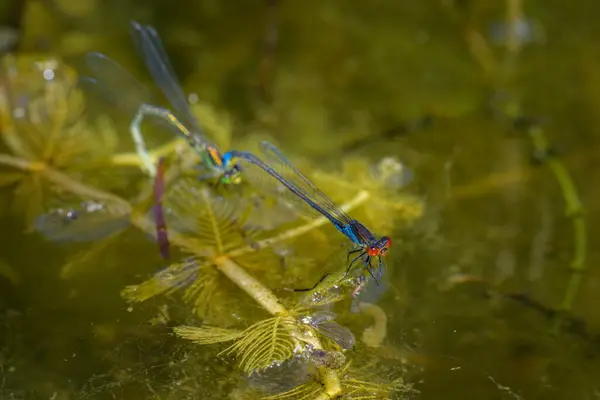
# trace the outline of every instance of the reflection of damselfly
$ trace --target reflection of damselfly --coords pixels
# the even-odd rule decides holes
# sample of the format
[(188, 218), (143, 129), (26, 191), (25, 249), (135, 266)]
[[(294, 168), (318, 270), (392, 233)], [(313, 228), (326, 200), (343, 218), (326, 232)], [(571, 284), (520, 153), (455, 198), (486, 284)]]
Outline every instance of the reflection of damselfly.
[(87, 78), (84, 82), (90, 89), (100, 93), (102, 97), (111, 99), (118, 107), (128, 109), (135, 113), (130, 125), (130, 130), (138, 153), (146, 170), (153, 178), (156, 174), (156, 166), (148, 152), (141, 131), (141, 124), (145, 118), (152, 117), (163, 122), (177, 134), (186, 138), (189, 145), (199, 154), (204, 167), (209, 170), (205, 178), (216, 178), (218, 183), (229, 184), (239, 183), (241, 179), (240, 169), (231, 159), (228, 153), (222, 154), (215, 145), (207, 139), (192, 112), (155, 28), (131, 22), (131, 33), (136, 46), (156, 84), (171, 104), (173, 111), (153, 105), (150, 101), (147, 90), (121, 66), (103, 54), (94, 52), (86, 54), (86, 62), (94, 74), (94, 78)]
[[(293, 166), (290, 162), (274, 145), (263, 141), (260, 145), (262, 153), (266, 157), (264, 161), (252, 153), (233, 150), (229, 152), (234, 158), (244, 161), (258, 167), (263, 171), (267, 173), (314, 210), (326, 217), (337, 229), (354, 243), (357, 247), (348, 253), (348, 264), (345, 275), (351, 271), (354, 264), (360, 260), (376, 282), (384, 270), (383, 262), (381, 257), (386, 255), (392, 241), (388, 236), (377, 237), (367, 228), (356, 220), (351, 218), (310, 181), (306, 176)], [(378, 271), (373, 271), (371, 264), (373, 258), (378, 258)], [(250, 180), (251, 173), (247, 170), (243, 171)], [(358, 253), (351, 261), (349, 256)]]

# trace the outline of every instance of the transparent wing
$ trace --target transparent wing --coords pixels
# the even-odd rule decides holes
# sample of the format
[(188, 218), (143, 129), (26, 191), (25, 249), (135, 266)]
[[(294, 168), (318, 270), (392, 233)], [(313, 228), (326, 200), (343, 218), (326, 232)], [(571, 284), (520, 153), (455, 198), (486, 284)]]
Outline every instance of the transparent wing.
[(266, 141), (260, 142), (260, 149), (265, 157), (265, 161), (286, 180), (299, 189), (303, 193), (313, 202), (318, 205), (345, 225), (347, 225), (352, 219), (344, 212), (326, 195), (319, 189), (315, 185), (312, 181), (296, 168), (291, 163), (274, 145)]
[(185, 95), (182, 89), (157, 32), (153, 27), (144, 25), (131, 21), (131, 35), (136, 47), (143, 58), (144, 62), (154, 81), (169, 101), (176, 111), (178, 117), (184, 121), (196, 135), (200, 135), (206, 141), (203, 132), (196, 119), (191, 111)]
[(318, 311), (315, 313), (310, 315), (305, 321), (319, 331), (320, 333), (334, 342), (344, 349), (350, 349), (354, 347), (355, 343), (355, 338), (350, 330), (334, 321), (336, 314), (332, 312), (324, 311)]
[(85, 77), (81, 78), (81, 84), (86, 91), (95, 94), (100, 98), (107, 102), (112, 106), (131, 114), (136, 113), (139, 107), (142, 103), (152, 104), (149, 91), (120, 65), (108, 57), (101, 53), (95, 52), (90, 52), (85, 55), (86, 64), (93, 73), (93, 77)]
[[(201, 136), (197, 134), (188, 126), (176, 116), (174, 116), (175, 123), (170, 117), (174, 115), (171, 111), (156, 105), (148, 89), (138, 81), (118, 63), (101, 53), (94, 52), (86, 54), (85, 60), (88, 66), (93, 73), (94, 77), (80, 77), (80, 84), (85, 91), (107, 103), (120, 112), (124, 114), (129, 118), (134, 118), (140, 110), (142, 104), (149, 105), (157, 110), (147, 111), (143, 114), (143, 118), (155, 123), (177, 135), (186, 137), (190, 143), (205, 145), (212, 144)], [(189, 133), (181, 130), (178, 124), (182, 124)], [(199, 148), (193, 145), (194, 149)]]
[(356, 341), (354, 336), (348, 328), (341, 325), (334, 321), (329, 321), (321, 323), (316, 326), (317, 329), (320, 333), (334, 342), (344, 349), (352, 349), (355, 345)]
[(290, 162), (275, 146), (268, 142), (264, 141), (259, 144), (265, 159), (264, 163), (269, 167), (265, 170), (282, 182), (286, 187), (304, 200), (317, 206), (317, 211), (319, 211), (329, 218), (334, 219), (343, 227), (347, 225), (352, 219), (336, 205), (319, 189), (301, 172), (293, 166)]
[(86, 202), (77, 207), (69, 208), (58, 208), (37, 217), (35, 221), (35, 229), (47, 239), (54, 242), (89, 242), (105, 238), (129, 226), (130, 221), (129, 216), (129, 210), (124, 207), (114, 206), (108, 207), (104, 204), (93, 202)]
[(251, 183), (253, 187), (260, 192), (269, 193), (281, 202), (282, 206), (288, 209), (289, 216), (293, 219), (305, 215), (311, 215), (311, 217), (317, 212), (329, 219), (341, 232), (346, 226), (345, 221), (340, 221), (333, 215), (319, 205), (315, 203), (299, 188), (291, 182), (289, 182), (277, 171), (269, 166), (261, 159), (252, 153), (241, 151), (232, 150), (227, 153), (235, 158), (242, 171), (245, 181)]
[(318, 325), (325, 322), (334, 321), (337, 316), (335, 313), (328, 311), (321, 310), (323, 311), (318, 311), (310, 315), (309, 320), (309, 322), (313, 325)]
[[(86, 54), (85, 59), (86, 63), (94, 75), (93, 77), (80, 77), (80, 84), (82, 89), (96, 98), (106, 103), (116, 110), (125, 115), (129, 118), (133, 118), (142, 104), (147, 104), (160, 109), (154, 102), (148, 89), (138, 81), (118, 63), (101, 53), (95, 52)], [(154, 115), (148, 114), (152, 121), (178, 135), (183, 135), (172, 122)]]

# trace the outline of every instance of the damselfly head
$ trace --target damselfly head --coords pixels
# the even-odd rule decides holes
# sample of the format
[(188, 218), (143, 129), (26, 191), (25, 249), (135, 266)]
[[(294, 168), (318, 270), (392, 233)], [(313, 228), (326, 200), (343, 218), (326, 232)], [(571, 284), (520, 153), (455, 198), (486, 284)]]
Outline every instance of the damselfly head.
[(367, 246), (365, 250), (368, 255), (372, 257), (385, 256), (392, 242), (390, 238), (386, 236), (383, 236), (368, 246)]
[(242, 169), (236, 159), (232, 156), (231, 152), (227, 152), (223, 154), (221, 160), (224, 173), (220, 181), (225, 184), (237, 184), (241, 183), (242, 179)]
[(227, 184), (237, 184), (241, 183), (242, 179), (242, 173), (241, 168), (238, 164), (234, 164), (227, 168), (226, 168), (225, 172), (222, 178), (222, 183)]

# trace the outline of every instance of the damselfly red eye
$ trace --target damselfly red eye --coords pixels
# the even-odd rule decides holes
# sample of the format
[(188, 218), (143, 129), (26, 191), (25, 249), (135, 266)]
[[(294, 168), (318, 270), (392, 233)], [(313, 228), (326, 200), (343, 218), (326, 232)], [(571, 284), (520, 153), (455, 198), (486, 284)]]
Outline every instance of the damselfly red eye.
[(380, 249), (377, 247), (371, 246), (367, 248), (366, 251), (369, 256), (374, 257), (378, 256), (380, 253)]

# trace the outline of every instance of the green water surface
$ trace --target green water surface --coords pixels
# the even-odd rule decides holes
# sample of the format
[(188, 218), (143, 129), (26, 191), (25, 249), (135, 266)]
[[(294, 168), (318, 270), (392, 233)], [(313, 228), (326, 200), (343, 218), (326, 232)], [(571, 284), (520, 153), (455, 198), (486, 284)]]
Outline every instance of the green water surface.
[[(406, 365), (405, 380), (419, 390), (418, 399), (594, 399), (600, 397), (600, 272), (594, 234), (600, 191), (597, 163), (600, 140), (600, 88), (599, 3), (592, 1), (566, 2), (521, 1), (522, 19), (536, 28), (512, 54), (501, 42), (506, 36), (501, 29), (510, 1), (316, 1), (98, 1), (58, 0), (32, 3), (21, 10), (19, 52), (58, 55), (77, 66), (84, 51), (102, 51), (138, 73), (143, 70), (127, 36), (127, 23), (132, 18), (157, 27), (185, 88), (236, 118), (236, 141), (249, 130), (263, 132), (326, 169), (335, 169), (345, 156), (362, 156), (374, 161), (386, 156), (398, 156), (415, 174), (407, 190), (421, 197), (426, 205), (423, 217), (412, 228), (390, 233), (395, 244), (389, 260), (391, 287), (380, 304), (388, 316), (388, 336), (382, 362)], [(236, 399), (245, 382), (230, 360), (216, 357), (218, 347), (196, 348), (172, 336), (167, 328), (148, 325), (158, 303), (130, 308), (118, 294), (126, 285), (140, 282), (163, 264), (152, 242), (139, 233), (126, 236), (110, 252), (91, 259), (89, 271), (67, 281), (58, 274), (67, 256), (84, 248), (77, 245), (58, 246), (23, 231), (22, 220), (10, 210), (11, 191), (3, 189), (0, 228), (0, 258), (17, 276), (0, 277), (0, 399)], [(489, 106), (499, 93), (520, 115), (544, 119), (543, 129), (573, 181), (582, 203), (588, 241), (583, 279), (571, 311), (575, 322), (553, 335), (551, 314), (565, 298), (575, 244), (571, 218), (567, 216), (564, 196), (550, 167), (532, 164), (530, 138)], [(278, 32), (274, 47), (264, 43), (272, 31)], [(180, 306), (176, 298), (169, 300), (175, 314)], [(481, 56), (495, 67), (487, 70)]]

